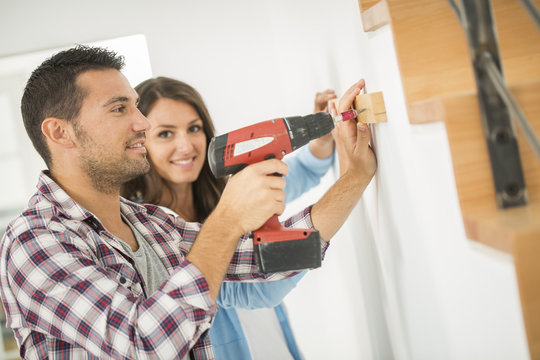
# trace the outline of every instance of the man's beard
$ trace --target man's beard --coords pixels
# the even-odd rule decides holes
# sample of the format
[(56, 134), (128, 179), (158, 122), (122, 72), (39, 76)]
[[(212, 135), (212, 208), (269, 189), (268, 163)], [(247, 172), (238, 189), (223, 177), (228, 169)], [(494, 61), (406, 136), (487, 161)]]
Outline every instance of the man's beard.
[[(84, 170), (93, 184), (94, 188), (103, 193), (110, 194), (119, 192), (121, 185), (137, 177), (148, 173), (150, 169), (150, 165), (145, 155), (140, 153), (140, 159), (136, 159), (128, 158), (125, 152), (121, 154), (115, 154), (107, 153), (106, 149), (97, 144), (85, 134), (81, 133), (79, 137), (81, 148), (81, 163)], [(145, 135), (139, 135), (129, 140), (132, 143)]]

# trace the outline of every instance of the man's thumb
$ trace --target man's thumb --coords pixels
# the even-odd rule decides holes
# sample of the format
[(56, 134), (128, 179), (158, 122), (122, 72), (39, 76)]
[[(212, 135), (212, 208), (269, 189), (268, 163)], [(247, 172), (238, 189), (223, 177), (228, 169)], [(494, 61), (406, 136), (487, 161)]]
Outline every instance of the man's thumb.
[(357, 148), (367, 148), (368, 145), (371, 137), (370, 132), (370, 130), (367, 124), (362, 123), (358, 122), (360, 123), (357, 123)]

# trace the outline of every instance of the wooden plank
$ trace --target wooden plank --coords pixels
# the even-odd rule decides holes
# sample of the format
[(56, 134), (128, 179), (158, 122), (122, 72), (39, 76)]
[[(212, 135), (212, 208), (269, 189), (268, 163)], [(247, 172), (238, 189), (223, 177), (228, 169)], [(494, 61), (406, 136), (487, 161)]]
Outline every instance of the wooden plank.
[[(458, 95), (441, 98), (444, 107), (445, 121), (452, 157), (456, 182), (462, 211), (464, 215), (481, 212), (498, 210), (495, 200), (495, 193), (489, 161), (487, 147), (482, 128), (476, 93), (470, 92)], [(516, 125), (520, 154), (530, 203), (540, 202), (540, 161), (535, 155), (518, 126)], [(509, 87), (511, 91), (519, 104), (537, 135), (540, 134), (540, 81), (533, 81)]]
[(409, 118), (409, 122), (412, 124), (421, 124), (440, 121), (444, 121), (445, 117), (444, 111), (444, 107), (440, 98), (436, 97), (421, 101), (414, 102), (407, 105), (407, 110)]
[(408, 103), (412, 103), (425, 100), (446, 94), (476, 89), (464, 31), (445, 0), (420, 0), (410, 1), (388, 0), (397, 58), (401, 74), (406, 99)]
[(516, 235), (513, 253), (520, 294), (522, 309), (529, 347), (531, 359), (540, 359), (540, 266), (539, 258), (540, 252), (540, 241), (539, 232), (523, 232)]
[(478, 238), (482, 242), (512, 254), (517, 277), (524, 323), (526, 331), (531, 359), (540, 359), (540, 309), (540, 260), (540, 203), (537, 202), (525, 207), (520, 207), (502, 211), (469, 215), (469, 219), (473, 222)]
[(362, 12), (367, 10), (369, 9), (380, 1), (381, 0), (358, 0), (359, 7)]
[(361, 13), (363, 29), (367, 32), (374, 31), (383, 26), (389, 24), (391, 20), (389, 11), (388, 6), (386, 0), (380, 0), (379, 2), (369, 8)]
[[(501, 55), (503, 69), (506, 79), (509, 84), (519, 83), (533, 79), (540, 79), (540, 31), (534, 24), (532, 20), (519, 1), (499, 0), (493, 1), (494, 14), (498, 33), (499, 48)], [(532, 0), (536, 7), (540, 9), (540, 0)]]
[[(396, 51), (406, 98), (408, 103), (420, 102), (433, 98), (476, 89), (465, 33), (445, 0), (418, 0), (412, 1), (386, 0), (390, 13)], [(540, 78), (540, 33), (521, 5), (518, 1), (492, 0), (495, 19), (498, 31), (499, 45), (505, 76), (508, 83), (512, 84)], [(534, 0), (535, 5), (540, 8), (540, 0)]]

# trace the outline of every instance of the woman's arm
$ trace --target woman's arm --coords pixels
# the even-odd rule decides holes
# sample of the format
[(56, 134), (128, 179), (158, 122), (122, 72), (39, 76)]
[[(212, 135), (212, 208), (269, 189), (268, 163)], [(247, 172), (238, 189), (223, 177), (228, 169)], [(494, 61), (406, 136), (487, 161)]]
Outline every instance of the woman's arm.
[(255, 282), (246, 282), (226, 281), (222, 283), (218, 297), (216, 301), (219, 307), (226, 308), (236, 307), (246, 309), (267, 308), (277, 306), (290, 291), (295, 287), (298, 282), (308, 271), (304, 271), (290, 278), (277, 281)]

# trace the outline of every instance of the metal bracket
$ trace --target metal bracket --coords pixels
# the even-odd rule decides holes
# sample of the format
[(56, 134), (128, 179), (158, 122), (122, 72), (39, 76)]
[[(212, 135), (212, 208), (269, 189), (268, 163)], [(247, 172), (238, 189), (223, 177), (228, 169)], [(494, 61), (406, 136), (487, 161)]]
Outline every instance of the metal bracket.
[(502, 74), (497, 40), (492, 13), (490, 0), (463, 0), (462, 5), (462, 13), (461, 20), (467, 35), (470, 56), (472, 61), (476, 80), (482, 123), (489, 153), (496, 194), (496, 200), (499, 208), (505, 208), (527, 204), (527, 193), (521, 163), (517, 140), (509, 110), (506, 105), (489, 75), (485, 59), (487, 54), (500, 73)]

